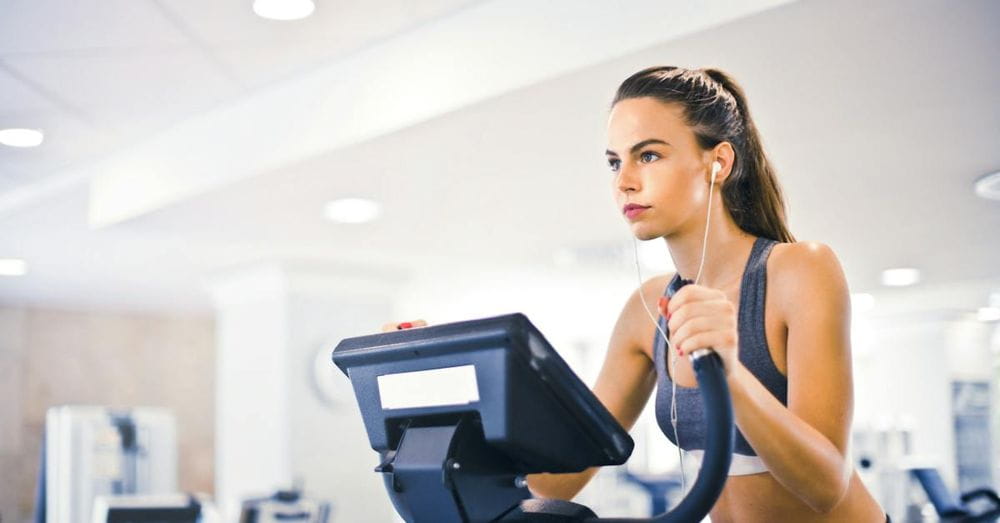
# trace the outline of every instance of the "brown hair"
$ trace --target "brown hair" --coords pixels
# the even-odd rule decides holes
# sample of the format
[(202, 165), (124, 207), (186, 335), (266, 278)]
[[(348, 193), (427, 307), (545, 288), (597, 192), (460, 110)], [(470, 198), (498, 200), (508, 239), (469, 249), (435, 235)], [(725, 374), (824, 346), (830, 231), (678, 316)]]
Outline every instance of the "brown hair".
[(618, 89), (612, 105), (626, 99), (645, 97), (651, 97), (665, 103), (678, 103), (683, 106), (686, 123), (692, 128), (700, 146), (707, 150), (724, 141), (729, 142), (734, 148), (736, 157), (731, 174), (725, 181), (721, 189), (724, 205), (738, 226), (748, 233), (782, 242), (796, 242), (785, 222), (785, 203), (774, 170), (767, 157), (749, 111), (743, 91), (735, 81), (724, 72), (712, 68), (692, 70), (671, 66), (656, 66), (637, 72), (624, 81)]

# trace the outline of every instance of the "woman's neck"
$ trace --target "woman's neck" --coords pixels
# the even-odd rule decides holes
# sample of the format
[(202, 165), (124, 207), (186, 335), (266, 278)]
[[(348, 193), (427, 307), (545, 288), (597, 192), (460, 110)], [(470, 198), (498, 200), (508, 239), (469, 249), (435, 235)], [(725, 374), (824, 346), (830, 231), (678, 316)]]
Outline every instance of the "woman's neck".
[[(721, 205), (715, 208), (722, 212), (713, 212), (712, 220), (707, 241), (707, 247), (699, 284), (716, 289), (726, 289), (739, 282), (756, 237), (740, 229)], [(664, 237), (670, 254), (678, 273), (683, 278), (694, 281), (698, 274), (701, 263), (703, 241), (705, 237), (704, 218), (699, 225), (691, 230)]]

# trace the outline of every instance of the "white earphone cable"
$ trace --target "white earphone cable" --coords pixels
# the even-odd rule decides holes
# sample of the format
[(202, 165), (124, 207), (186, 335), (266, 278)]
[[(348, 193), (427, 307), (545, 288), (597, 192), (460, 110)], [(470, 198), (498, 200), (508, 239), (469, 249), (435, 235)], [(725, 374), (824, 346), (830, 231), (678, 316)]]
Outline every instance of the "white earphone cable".
[[(682, 494), (687, 492), (686, 479), (686, 474), (680, 440), (677, 425), (676, 390), (676, 376), (675, 372), (677, 359), (676, 357), (671, 363), (672, 400), (670, 410), (670, 419), (678, 452), (678, 456), (681, 472)], [(670, 360), (670, 354), (674, 349), (666, 333), (652, 313), (640, 292), (640, 300), (650, 319), (666, 343), (666, 348), (664, 356), (666, 360)], [(635, 262), (639, 287), (641, 289), (642, 281), (638, 259), (637, 242), (633, 235), (633, 240), (635, 255)]]
[[(682, 449), (677, 426), (678, 415), (676, 399), (677, 395), (676, 366), (679, 357), (674, 357), (670, 365), (670, 373), (672, 390), (670, 412), (670, 420), (678, 452), (678, 456), (681, 472), (682, 494), (687, 493), (687, 477), (685, 469)], [(707, 245), (715, 181), (719, 166), (718, 162), (713, 162), (712, 178), (711, 180), (702, 250), (698, 273), (695, 280), (696, 285), (700, 280), (707, 252)], [(674, 349), (666, 333), (652, 313), (640, 292), (640, 300), (650, 319), (663, 338), (667, 349), (664, 356), (668, 361)], [(633, 234), (634, 257), (639, 289), (643, 286), (638, 254), (637, 242)]]
[(707, 244), (713, 198), (713, 193), (715, 182), (715, 180), (718, 170), (722, 168), (718, 162), (713, 162), (712, 177), (710, 184), (710, 190), (707, 210), (705, 231), (704, 233), (702, 250), (698, 273), (693, 283), (698, 284), (702, 275), (704, 264), (706, 258)]

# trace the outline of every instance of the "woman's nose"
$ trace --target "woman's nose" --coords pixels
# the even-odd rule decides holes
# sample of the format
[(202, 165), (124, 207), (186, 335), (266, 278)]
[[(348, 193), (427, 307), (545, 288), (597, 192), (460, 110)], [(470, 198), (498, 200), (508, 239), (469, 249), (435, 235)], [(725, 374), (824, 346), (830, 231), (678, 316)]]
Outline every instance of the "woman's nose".
[(623, 162), (619, 168), (617, 175), (617, 188), (622, 192), (634, 191), (638, 189), (638, 178), (632, 168)]

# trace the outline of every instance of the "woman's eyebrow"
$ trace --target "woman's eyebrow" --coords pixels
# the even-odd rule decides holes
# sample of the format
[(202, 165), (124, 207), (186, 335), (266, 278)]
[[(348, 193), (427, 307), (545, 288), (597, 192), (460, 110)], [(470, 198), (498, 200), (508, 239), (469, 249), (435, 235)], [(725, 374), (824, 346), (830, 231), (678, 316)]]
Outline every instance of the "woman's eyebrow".
[[(654, 144), (660, 144), (668, 146), (672, 145), (662, 140), (656, 139), (648, 139), (637, 143), (630, 148), (630, 152), (634, 154), (638, 150), (647, 145)], [(617, 156), (617, 153), (609, 149), (610, 150), (606, 150), (606, 155), (610, 155)]]

